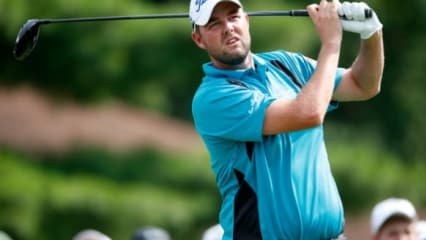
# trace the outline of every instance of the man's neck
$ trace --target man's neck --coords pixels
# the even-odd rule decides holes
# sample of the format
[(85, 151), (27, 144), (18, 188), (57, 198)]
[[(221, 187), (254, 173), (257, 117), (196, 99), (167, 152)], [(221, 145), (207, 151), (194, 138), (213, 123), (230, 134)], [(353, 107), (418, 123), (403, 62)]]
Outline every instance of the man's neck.
[(221, 69), (230, 70), (239, 70), (253, 68), (254, 66), (253, 54), (250, 51), (247, 55), (247, 56), (242, 63), (236, 65), (226, 64), (220, 62), (213, 59), (212, 60), (213, 65), (217, 68)]

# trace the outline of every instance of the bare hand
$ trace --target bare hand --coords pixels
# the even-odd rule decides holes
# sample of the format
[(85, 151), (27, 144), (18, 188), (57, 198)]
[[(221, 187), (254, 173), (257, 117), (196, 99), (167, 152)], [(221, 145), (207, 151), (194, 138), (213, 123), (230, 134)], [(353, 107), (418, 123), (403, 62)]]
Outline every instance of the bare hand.
[(340, 48), (340, 44), (342, 39), (342, 28), (338, 14), (337, 10), (339, 5), (338, 0), (333, 0), (331, 3), (325, 0), (321, 0), (319, 4), (312, 4), (307, 7), (307, 10), (315, 26), (321, 40), (323, 46), (331, 46)]

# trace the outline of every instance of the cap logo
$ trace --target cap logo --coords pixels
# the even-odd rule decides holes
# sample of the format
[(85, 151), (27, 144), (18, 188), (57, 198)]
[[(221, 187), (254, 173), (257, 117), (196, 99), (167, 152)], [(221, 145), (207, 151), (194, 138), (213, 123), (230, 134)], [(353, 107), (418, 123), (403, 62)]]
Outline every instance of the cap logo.
[(206, 1), (207, 3), (207, 0), (196, 0), (195, 4), (196, 6), (196, 12), (199, 12), (202, 6)]

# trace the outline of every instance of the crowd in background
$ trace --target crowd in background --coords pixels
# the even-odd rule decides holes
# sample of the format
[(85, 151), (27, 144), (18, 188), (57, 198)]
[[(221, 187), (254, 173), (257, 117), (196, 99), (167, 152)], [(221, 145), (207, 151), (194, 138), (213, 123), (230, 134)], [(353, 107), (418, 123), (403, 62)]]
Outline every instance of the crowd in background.
[(372, 236), (372, 240), (426, 240), (426, 230), (425, 221), (418, 219), (418, 215), (415, 207), (409, 200), (400, 198), (388, 198), (376, 204), (372, 210), (370, 221), (370, 228)]
[[(426, 240), (426, 220), (422, 220), (418, 218), (418, 214), (415, 207), (409, 200), (400, 198), (389, 198), (377, 203), (372, 210), (370, 220), (371, 240)], [(131, 237), (131, 240), (173, 240), (167, 230), (157, 226), (146, 226), (135, 231)], [(111, 240), (111, 238), (105, 234), (95, 229), (86, 229), (77, 233), (72, 240)], [(200, 240), (222, 240), (223, 230), (219, 224), (214, 224), (203, 232)], [(8, 234), (3, 231), (0, 231), (0, 240), (13, 240)]]

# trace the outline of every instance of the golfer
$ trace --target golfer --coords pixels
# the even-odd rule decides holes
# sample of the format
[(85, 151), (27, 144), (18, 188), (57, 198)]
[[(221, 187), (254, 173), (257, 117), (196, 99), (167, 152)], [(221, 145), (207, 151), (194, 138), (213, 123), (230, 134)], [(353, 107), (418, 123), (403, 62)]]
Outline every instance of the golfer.
[[(193, 25), (192, 38), (196, 45), (208, 53), (211, 62), (202, 65), (205, 75), (193, 99), (192, 111), (196, 129), (203, 139), (211, 157), (211, 164), (223, 200), (219, 220), (224, 230), (223, 240), (248, 240), (252, 239), (279, 240), (318, 240), (343, 239), (344, 223), (344, 213), (341, 200), (330, 168), (323, 136), (323, 124), (326, 113), (336, 108), (339, 101), (354, 101), (367, 100), (379, 93), (384, 63), (382, 36), (382, 25), (374, 11), (371, 18), (365, 17), (364, 10), (369, 7), (364, 3), (340, 3), (336, 0), (330, 2), (323, 0), (319, 3), (307, 6), (307, 10), (319, 36), (321, 46), (317, 59), (313, 60), (301, 54), (280, 50), (256, 54), (251, 51), (251, 38), (249, 28), (249, 19), (239, 0), (192, 0), (190, 4), (190, 15)], [(361, 40), (359, 54), (349, 68), (338, 68), (343, 30), (359, 33)], [(345, 15), (347, 20), (342, 20), (338, 15)]]

